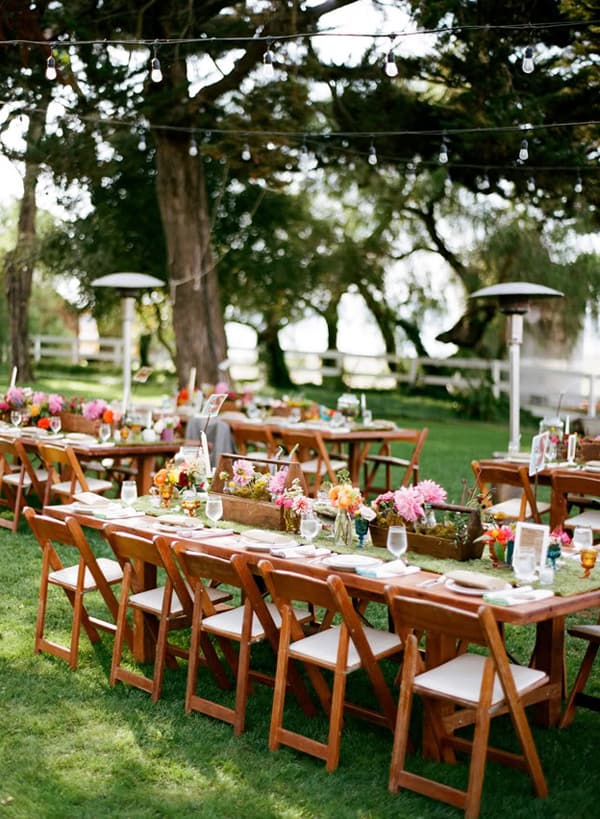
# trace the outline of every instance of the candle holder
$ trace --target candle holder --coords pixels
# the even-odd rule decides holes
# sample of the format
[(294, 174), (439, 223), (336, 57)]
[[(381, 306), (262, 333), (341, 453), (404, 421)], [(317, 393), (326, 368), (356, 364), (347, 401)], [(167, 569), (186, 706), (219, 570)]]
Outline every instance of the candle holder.
[(597, 550), (594, 548), (588, 548), (586, 549), (582, 549), (580, 553), (580, 558), (581, 564), (584, 570), (583, 578), (588, 578), (592, 569), (594, 568), (597, 558)]

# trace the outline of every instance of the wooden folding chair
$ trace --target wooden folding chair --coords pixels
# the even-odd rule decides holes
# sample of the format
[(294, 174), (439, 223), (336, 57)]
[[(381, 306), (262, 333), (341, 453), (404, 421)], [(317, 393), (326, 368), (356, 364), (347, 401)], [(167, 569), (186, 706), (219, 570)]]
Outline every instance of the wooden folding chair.
[(580, 498), (583, 507), (588, 507), (593, 499), (600, 499), (600, 476), (584, 475), (575, 473), (571, 470), (552, 470), (551, 480), (552, 484), (552, 508), (551, 523), (552, 527), (573, 528), (577, 526), (585, 526), (600, 532), (600, 509), (585, 508), (578, 514), (570, 516), (569, 509), (572, 504), (577, 505)]
[[(412, 445), (412, 451), (408, 459), (392, 456), (392, 442), (383, 441), (378, 454), (366, 454), (363, 460), (363, 491), (365, 495), (375, 495), (390, 491), (401, 486), (407, 486), (411, 483), (416, 484), (419, 479), (419, 461), (423, 447), (428, 435), (429, 429), (407, 429), (403, 431), (407, 434), (398, 443)], [(378, 471), (381, 467), (384, 471), (385, 483), (379, 486), (375, 483)], [(402, 478), (394, 479), (392, 470), (402, 470)]]
[(54, 496), (58, 496), (62, 503), (72, 502), (74, 494), (83, 491), (88, 491), (101, 494), (111, 490), (115, 487), (111, 481), (86, 476), (75, 452), (72, 447), (40, 443), (38, 447), (40, 455), (48, 474), (44, 496), (44, 505), (48, 504)]
[[(176, 667), (176, 657), (188, 657), (187, 650), (168, 643), (168, 632), (173, 629), (190, 627), (192, 608), (191, 595), (178, 570), (171, 551), (165, 539), (159, 536), (151, 540), (121, 531), (116, 525), (105, 528), (105, 535), (115, 554), (124, 573), (118, 609), (117, 624), (109, 682), (114, 686), (118, 680), (141, 689), (150, 693), (153, 702), (157, 701), (161, 693), (165, 662)], [(134, 628), (136, 612), (139, 618), (146, 617), (146, 625), (155, 647), (154, 669), (152, 679), (121, 666), (124, 637), (128, 628), (127, 613), (130, 607), (134, 612)], [(163, 585), (146, 588), (145, 572), (148, 566), (164, 570), (166, 577)]]
[(264, 457), (270, 458), (274, 455), (277, 446), (274, 440), (273, 435), (269, 427), (259, 423), (251, 424), (252, 423), (231, 421), (229, 424), (237, 452), (244, 457), (250, 457), (254, 454)]
[[(232, 724), (235, 736), (241, 735), (245, 728), (245, 715), (251, 679), (273, 686), (273, 678), (265, 674), (250, 670), (251, 645), (273, 638), (272, 631), (278, 629), (280, 622), (279, 613), (274, 603), (264, 601), (256, 591), (256, 585), (250, 574), (243, 556), (238, 554), (229, 560), (206, 551), (189, 550), (185, 543), (175, 543), (174, 549), (185, 576), (194, 591), (194, 602), (185, 707), (187, 712), (196, 711)], [(235, 705), (232, 709), (197, 694), (199, 654), (203, 634), (217, 638), (222, 651), (236, 679)], [(221, 583), (244, 590), (251, 590), (250, 596), (246, 595), (242, 605), (218, 611), (207, 593), (207, 587), (202, 580)], [(311, 619), (310, 612), (297, 610), (296, 615), (301, 623)], [(231, 641), (239, 643), (239, 655), (233, 651)]]
[(316, 496), (323, 481), (327, 480), (333, 483), (337, 482), (336, 474), (340, 469), (347, 468), (348, 464), (337, 455), (333, 456), (329, 453), (320, 432), (316, 430), (310, 430), (287, 428), (282, 428), (280, 434), (283, 444), (288, 452), (295, 450), (302, 471), (306, 478), (309, 485), (309, 492), (312, 496)]
[[(548, 675), (543, 671), (509, 663), (501, 635), (490, 608), (482, 605), (476, 614), (425, 601), (401, 597), (394, 588), (387, 587), (386, 597), (397, 633), (401, 636), (405, 649), (389, 782), (389, 791), (396, 792), (405, 788), (463, 809), (467, 818), (479, 816), (486, 758), (525, 770), (531, 778), (535, 794), (539, 797), (547, 796), (547, 786), (524, 707), (558, 694), (559, 684), (549, 684)], [(424, 715), (429, 721), (442, 761), (455, 763), (455, 750), (471, 754), (467, 789), (463, 790), (406, 770), (406, 762), (411, 711), (414, 694), (420, 695), (424, 705)], [(488, 742), (491, 718), (509, 713), (522, 751), (518, 754), (491, 747)], [(418, 646), (417, 631), (427, 634), (427, 669)], [(464, 649), (469, 643), (486, 647), (487, 654), (468, 653)], [(474, 724), (473, 739), (456, 736), (458, 730)], [(443, 657), (443, 645), (451, 658)]]
[[(395, 704), (379, 664), (380, 659), (399, 653), (402, 644), (397, 635), (364, 625), (355, 609), (340, 577), (336, 575), (330, 576), (326, 581), (291, 572), (274, 569), (269, 561), (260, 561), (259, 566), (268, 588), (280, 611), (282, 618), (269, 742), (269, 750), (278, 750), (281, 743), (324, 760), (327, 772), (337, 769), (339, 760), (343, 715), (345, 711), (393, 729), (396, 711)], [(304, 663), (311, 682), (325, 711), (329, 716), (329, 729), (327, 742), (321, 742), (283, 727), (283, 717), (288, 670), (290, 659)], [(326, 609), (328, 613), (341, 615), (341, 623), (306, 636), (294, 612), (294, 601), (300, 601)], [(345, 701), (346, 676), (360, 668), (364, 669), (371, 682), (380, 710), (376, 710)], [(331, 691), (320, 669), (327, 669), (333, 673), (333, 685)]]
[[(536, 523), (541, 523), (541, 515), (549, 513), (551, 508), (550, 503), (537, 501), (529, 478), (527, 465), (521, 465), (517, 469), (512, 465), (486, 460), (478, 461), (474, 460), (471, 464), (479, 491), (484, 499), (483, 509), (496, 520), (506, 519), (516, 521), (532, 520)], [(494, 502), (493, 496), (499, 486), (509, 486), (518, 490), (518, 496)]]
[[(43, 515), (29, 507), (25, 507), (24, 514), (42, 550), (42, 566), (34, 647), (35, 654), (44, 651), (67, 661), (73, 670), (77, 664), (80, 632), (82, 625), (92, 643), (99, 642), (98, 628), (115, 634), (118, 604), (111, 586), (120, 582), (122, 578), (121, 566), (114, 559), (96, 558), (78, 522), (72, 517), (63, 521)], [(44, 634), (49, 585), (54, 585), (63, 589), (73, 608), (70, 646), (63, 646), (46, 638)], [(110, 622), (89, 615), (84, 605), (84, 595), (94, 590), (100, 593), (114, 620)], [(78, 554), (78, 563), (64, 567), (56, 550), (56, 545), (74, 548)], [(132, 637), (130, 629), (125, 629), (124, 635), (130, 644)]]
[(17, 531), (22, 511), (25, 505), (25, 494), (33, 489), (38, 495), (40, 502), (43, 498), (42, 486), (47, 477), (45, 470), (35, 470), (28, 458), (26, 451), (20, 441), (0, 438), (0, 507), (4, 507), (12, 511), (12, 519), (0, 518), (0, 526), (9, 528), (13, 533)]
[(586, 640), (588, 644), (583, 659), (567, 701), (559, 726), (561, 728), (566, 727), (572, 723), (575, 715), (576, 707), (581, 706), (596, 711), (600, 711), (600, 697), (586, 694), (584, 690), (590, 675), (597, 654), (600, 647), (600, 616), (596, 624), (582, 624), (568, 628), (568, 632), (571, 636)]

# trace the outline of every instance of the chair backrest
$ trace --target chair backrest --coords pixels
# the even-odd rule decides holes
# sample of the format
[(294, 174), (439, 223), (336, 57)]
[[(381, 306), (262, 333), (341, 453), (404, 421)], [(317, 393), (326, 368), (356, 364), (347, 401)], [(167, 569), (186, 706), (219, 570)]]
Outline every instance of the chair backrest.
[[(37, 472), (31, 459), (28, 451), (21, 440), (17, 439), (12, 442), (16, 453), (20, 462), (23, 466), (26, 473), (31, 481), (32, 486), (41, 501), (44, 497), (46, 480), (45, 476), (40, 477), (41, 470)], [(39, 450), (35, 451), (39, 454)]]
[(14, 467), (20, 466), (20, 459), (15, 446), (15, 441), (2, 438), (0, 438), (0, 478), (5, 474), (11, 473)]
[[(230, 424), (231, 432), (238, 452), (242, 455), (246, 455), (250, 452), (258, 450), (265, 453), (269, 458), (274, 454), (276, 447), (271, 429), (263, 424), (231, 421)], [(262, 443), (263, 447), (255, 446)]]
[[(191, 550), (186, 542), (174, 542), (173, 550), (180, 565), (184, 576), (194, 591), (198, 588), (205, 589), (201, 582), (202, 579), (226, 584), (237, 588), (241, 587), (240, 578), (231, 560), (205, 551)], [(202, 609), (205, 615), (215, 614), (216, 609), (208, 594), (203, 591), (202, 598)]]
[(320, 483), (320, 479), (325, 477), (333, 483), (337, 482), (336, 474), (332, 466), (330, 457), (327, 448), (319, 431), (315, 430), (290, 429), (282, 428), (280, 434), (284, 445), (289, 452), (294, 450), (300, 462), (316, 458), (315, 473), (317, 477), (317, 483)]
[(551, 477), (552, 487), (552, 518), (551, 523), (552, 527), (562, 526), (568, 515), (567, 495), (580, 495), (600, 498), (600, 475), (595, 476), (576, 473), (571, 470), (557, 470), (552, 471)]
[(105, 528), (104, 534), (123, 569), (129, 564), (133, 575), (139, 579), (144, 565), (148, 565), (165, 570), (168, 580), (171, 584), (183, 608), (186, 615), (191, 616), (192, 610), (192, 601), (190, 593), (179, 571), (168, 542), (164, 537), (158, 536), (147, 538), (122, 531), (117, 525), (111, 525)]
[(38, 447), (39, 453), (48, 473), (48, 479), (44, 496), (44, 504), (48, 503), (50, 497), (52, 485), (68, 480), (70, 481), (70, 494), (73, 495), (77, 490), (89, 491), (89, 486), (76, 454), (71, 446), (59, 446), (51, 444), (39, 443)]
[(419, 463), (422, 450), (428, 436), (429, 428), (413, 429), (414, 437), (410, 438), (403, 438), (401, 441), (414, 442), (414, 447), (400, 485), (403, 486), (408, 486), (411, 481), (415, 484), (418, 480)]
[(528, 466), (522, 464), (515, 469), (514, 465), (504, 464), (493, 461), (482, 460), (478, 461), (474, 460), (471, 464), (480, 491), (487, 500), (486, 506), (492, 505), (493, 501), (490, 496), (492, 486), (504, 485), (519, 488), (522, 492), (519, 520), (524, 520), (527, 516), (527, 510), (529, 507), (531, 517), (537, 523), (541, 522), (540, 516), (534, 492), (529, 478)]

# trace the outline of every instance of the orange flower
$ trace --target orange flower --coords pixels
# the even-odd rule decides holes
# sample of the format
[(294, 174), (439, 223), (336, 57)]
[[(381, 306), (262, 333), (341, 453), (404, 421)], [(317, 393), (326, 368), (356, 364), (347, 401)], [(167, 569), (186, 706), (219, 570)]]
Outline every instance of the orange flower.
[(114, 420), (114, 413), (112, 409), (106, 408), (102, 415), (102, 422), (113, 425)]
[(39, 416), (40, 412), (40, 406), (36, 404), (31, 404), (29, 409), (29, 413), (32, 418)]
[(179, 392), (177, 398), (177, 405), (186, 404), (189, 402), (189, 392), (187, 388), (182, 388)]
[(154, 475), (154, 485), (160, 486), (164, 484), (167, 480), (169, 474), (167, 469), (162, 468)]
[(47, 417), (43, 417), (37, 420), (37, 427), (44, 429), (49, 429), (50, 427), (50, 419)]

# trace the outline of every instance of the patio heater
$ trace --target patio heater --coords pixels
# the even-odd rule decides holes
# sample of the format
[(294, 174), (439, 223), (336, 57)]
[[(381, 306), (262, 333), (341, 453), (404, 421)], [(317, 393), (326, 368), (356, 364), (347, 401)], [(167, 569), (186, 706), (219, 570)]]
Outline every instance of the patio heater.
[(130, 399), (131, 389), (132, 327), (133, 323), (135, 302), (141, 290), (162, 287), (166, 284), (160, 279), (146, 274), (131, 272), (121, 272), (103, 276), (92, 281), (92, 286), (99, 287), (109, 287), (118, 291), (122, 300), (123, 328), (123, 387), (122, 412), (125, 416)]
[(542, 299), (562, 297), (563, 293), (543, 285), (525, 282), (508, 282), (487, 287), (470, 294), (469, 298), (480, 298), (496, 302), (500, 311), (507, 316), (507, 339), (509, 355), (509, 399), (510, 433), (508, 450), (511, 455), (520, 451), (520, 348), (523, 338), (523, 316), (529, 310), (530, 302)]

